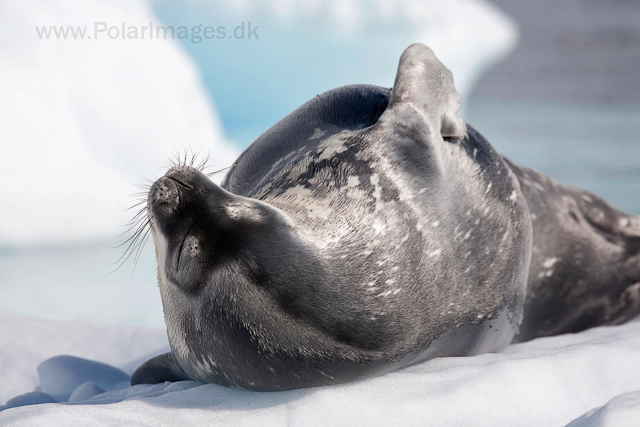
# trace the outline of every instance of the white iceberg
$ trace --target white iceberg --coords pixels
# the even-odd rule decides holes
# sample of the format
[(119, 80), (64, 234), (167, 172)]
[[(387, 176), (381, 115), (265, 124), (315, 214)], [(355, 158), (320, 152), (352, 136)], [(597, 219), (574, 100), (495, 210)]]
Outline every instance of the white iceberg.
[(27, 0), (3, 2), (0, 6), (0, 87), (3, 98), (0, 107), (0, 136), (3, 165), (0, 169), (0, 246), (75, 242), (104, 237), (113, 237), (123, 231), (118, 225), (126, 223), (132, 215), (125, 210), (135, 202), (129, 195), (137, 191), (133, 184), (143, 184), (143, 179), (161, 175), (168, 155), (187, 149), (213, 154), (209, 165), (220, 168), (231, 165), (238, 152), (224, 140), (216, 112), (204, 93), (196, 67), (175, 40), (123, 40), (104, 37), (80, 40), (39, 37), (35, 26), (87, 26), (90, 36), (96, 22), (125, 23), (134, 26), (148, 25), (155, 19), (147, 2), (139, 0), (103, 2), (96, 0), (55, 1)]
[[(0, 176), (0, 246), (73, 243), (116, 235), (131, 216), (125, 209), (134, 202), (127, 195), (137, 191), (133, 184), (162, 175), (166, 155), (187, 149), (212, 154), (210, 166), (216, 169), (231, 165), (238, 150), (225, 141), (218, 116), (202, 84), (196, 61), (221, 113), (230, 136), (247, 144), (261, 131), (316, 94), (350, 82), (391, 86), (399, 54), (408, 44), (419, 41), (429, 44), (454, 73), (459, 91), (466, 95), (483, 70), (510, 50), (517, 38), (514, 24), (501, 12), (484, 0), (414, 1), (307, 0), (302, 2), (258, 1), (202, 3), (194, 0), (184, 4), (162, 1), (61, 1), (28, 0), (3, 2), (0, 6), (0, 89), (4, 99), (0, 107), (0, 137), (4, 161)], [(259, 43), (243, 40), (206, 41), (196, 44), (192, 38), (180, 45), (177, 37), (142, 38), (142, 27), (187, 24), (192, 32), (194, 26), (220, 23), (232, 26), (250, 20), (261, 26)], [(52, 26), (87, 27), (86, 37), (60, 39), (41, 31)], [(122, 24), (140, 31), (137, 39), (93, 31), (101, 26), (117, 29)]]
[[(465, 97), (485, 70), (511, 51), (518, 39), (517, 27), (511, 19), (487, 0), (395, 0), (324, 0), (283, 1), (279, 0), (207, 1), (194, 0), (178, 3), (168, 0), (153, 0), (154, 10), (166, 25), (217, 29), (222, 26), (226, 37), (218, 38), (221, 33), (212, 33), (210, 39), (182, 39), (182, 44), (201, 68), (206, 86), (218, 106), (227, 132), (232, 138), (246, 144), (279, 119), (319, 93), (347, 84), (373, 84), (385, 87), (392, 87), (400, 54), (410, 43), (421, 42), (431, 47), (440, 59), (454, 73), (457, 90)], [(243, 38), (235, 39), (235, 29), (242, 26), (244, 31), (237, 31)], [(250, 39), (248, 33), (249, 25), (255, 31)]]

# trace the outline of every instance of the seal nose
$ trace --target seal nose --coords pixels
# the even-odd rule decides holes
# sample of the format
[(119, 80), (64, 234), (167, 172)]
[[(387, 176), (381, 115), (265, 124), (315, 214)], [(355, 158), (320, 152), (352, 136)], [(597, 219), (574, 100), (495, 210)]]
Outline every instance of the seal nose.
[(160, 208), (164, 211), (172, 211), (176, 209), (180, 201), (180, 196), (176, 181), (169, 177), (165, 176), (156, 181), (151, 187), (148, 199), (150, 206)]
[(180, 202), (180, 187), (189, 190), (194, 190), (193, 179), (197, 173), (197, 169), (184, 165), (173, 167), (162, 177), (155, 182), (151, 187), (148, 200), (151, 204), (162, 206), (171, 210), (175, 210)]

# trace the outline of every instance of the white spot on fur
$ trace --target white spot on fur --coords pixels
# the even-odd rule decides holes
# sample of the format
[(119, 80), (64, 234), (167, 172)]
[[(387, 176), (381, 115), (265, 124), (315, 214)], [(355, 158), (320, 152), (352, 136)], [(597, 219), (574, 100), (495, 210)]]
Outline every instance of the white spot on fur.
[(309, 140), (312, 140), (321, 138), (326, 133), (319, 128), (315, 128), (314, 131), (314, 132), (309, 138)]
[(383, 208), (382, 193), (382, 188), (379, 184), (379, 176), (376, 172), (370, 176), (370, 181), (374, 188), (372, 195), (375, 201), (376, 206), (374, 211), (378, 211)]
[(301, 200), (313, 200), (313, 203), (307, 203), (302, 205), (306, 210), (307, 216), (312, 219), (318, 219), (327, 220), (331, 217), (332, 210), (329, 206), (329, 201), (324, 199), (312, 196), (313, 193), (311, 189), (306, 188), (301, 185), (297, 185), (286, 190), (282, 195), (282, 197), (292, 197)]
[(372, 227), (376, 234), (382, 234), (382, 235), (386, 234), (386, 226), (380, 219), (376, 218), (373, 222)]
[(341, 153), (347, 150), (348, 148), (342, 140), (330, 138), (319, 144), (318, 148), (322, 150), (322, 151), (319, 157), (319, 160), (329, 159), (337, 154)]
[(584, 195), (581, 195), (581, 198), (585, 201), (591, 203), (593, 203), (593, 199), (590, 196), (586, 195), (582, 194)]
[(359, 177), (357, 176), (349, 176), (347, 179), (347, 187), (357, 187), (360, 183)]

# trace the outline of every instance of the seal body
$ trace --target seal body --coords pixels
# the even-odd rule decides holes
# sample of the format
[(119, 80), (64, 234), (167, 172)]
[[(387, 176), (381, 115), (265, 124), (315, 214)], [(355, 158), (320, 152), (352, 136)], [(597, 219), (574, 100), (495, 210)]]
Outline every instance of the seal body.
[(525, 341), (538, 337), (580, 331), (594, 326), (618, 324), (631, 319), (640, 313), (640, 218), (617, 210), (599, 197), (586, 191), (564, 185), (541, 173), (506, 161), (518, 178), (530, 210), (533, 229), (532, 259), (523, 319), (516, 341)]
[(152, 185), (147, 204), (158, 261), (158, 279), (172, 353), (144, 365), (133, 377), (149, 382), (162, 379), (163, 372), (176, 379), (173, 359), (188, 378), (251, 390), (280, 390), (354, 381), (437, 356), (460, 356), (500, 350), (511, 341), (521, 321), (531, 252), (531, 222), (518, 180), (502, 158), (481, 135), (456, 116), (460, 103), (451, 75), (426, 46), (413, 44), (402, 55), (393, 90), (369, 86), (348, 86), (319, 95), (268, 130), (244, 152), (219, 188), (195, 168), (179, 164)]

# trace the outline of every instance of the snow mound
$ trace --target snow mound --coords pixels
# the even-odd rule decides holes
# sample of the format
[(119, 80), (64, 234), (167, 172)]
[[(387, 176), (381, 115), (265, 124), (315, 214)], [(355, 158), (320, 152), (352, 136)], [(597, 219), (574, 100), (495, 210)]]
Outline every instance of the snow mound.
[(88, 394), (95, 395), (98, 389), (107, 390), (122, 388), (129, 385), (130, 376), (119, 369), (106, 364), (72, 356), (61, 355), (48, 359), (39, 365), (37, 369), (42, 391), (52, 396), (58, 401), (69, 401), (72, 394), (76, 394), (74, 400), (83, 400), (78, 398)]
[(97, 386), (91, 382), (85, 382), (76, 388), (70, 396), (68, 400), (70, 402), (79, 402), (87, 400), (97, 395), (99, 395), (105, 392), (105, 390)]
[[(17, 396), (7, 401), (5, 407), (8, 408), (24, 406), (40, 404), (49, 403), (54, 403), (57, 401), (52, 396), (46, 393), (38, 391), (34, 391)], [(0, 407), (0, 411), (4, 408)]]
[(128, 195), (139, 191), (132, 185), (162, 174), (167, 156), (187, 148), (213, 154), (210, 166), (222, 168), (231, 164), (238, 153), (224, 141), (215, 110), (206, 97), (196, 67), (175, 40), (128, 40), (112, 39), (105, 35), (96, 39), (61, 39), (38, 37), (36, 26), (88, 26), (87, 35), (93, 35), (95, 22), (144, 26), (155, 20), (145, 0), (120, 0), (109, 2), (94, 0), (26, 0), (0, 3), (0, 94), (0, 135), (3, 163), (0, 173), (0, 245), (59, 243), (114, 236), (123, 231), (118, 226), (127, 222), (132, 215), (125, 210), (134, 202)]
[(567, 427), (602, 427), (606, 426), (623, 427), (633, 427), (638, 426), (640, 418), (640, 391), (626, 393), (616, 397), (602, 407), (592, 410), (578, 419), (570, 423)]
[[(635, 321), (621, 326), (597, 328), (580, 333), (541, 339), (508, 347), (503, 353), (464, 358), (441, 358), (365, 381), (337, 386), (269, 393), (248, 392), (190, 381), (120, 388), (99, 394), (87, 393), (88, 399), (67, 403), (50, 403), (8, 408), (0, 412), (0, 424), (12, 426), (67, 425), (152, 425), (156, 426), (225, 424), (234, 425), (389, 425), (562, 426), (574, 420), (580, 425), (623, 425), (638, 412), (640, 370), (637, 365), (637, 356), (640, 352), (640, 322)], [(34, 368), (15, 362), (22, 353), (49, 355), (52, 348), (61, 348), (58, 335), (78, 337), (72, 342), (65, 342), (64, 351), (83, 358), (91, 357), (121, 368), (128, 373), (148, 356), (159, 354), (164, 350), (145, 353), (136, 340), (146, 338), (147, 350), (167, 345), (162, 331), (142, 328), (104, 327), (78, 322), (53, 322), (0, 312), (0, 357), (5, 373), (22, 372), (24, 380), (3, 385), (3, 393), (7, 398), (34, 388), (34, 382), (26, 378)], [(75, 369), (85, 362), (74, 358), (67, 366), (64, 375), (72, 376)], [(92, 334), (101, 338), (103, 356), (92, 348), (96, 339)], [(81, 379), (95, 384), (90, 372)], [(88, 385), (80, 384), (74, 393), (80, 393)], [(25, 343), (23, 349), (16, 342)]]

